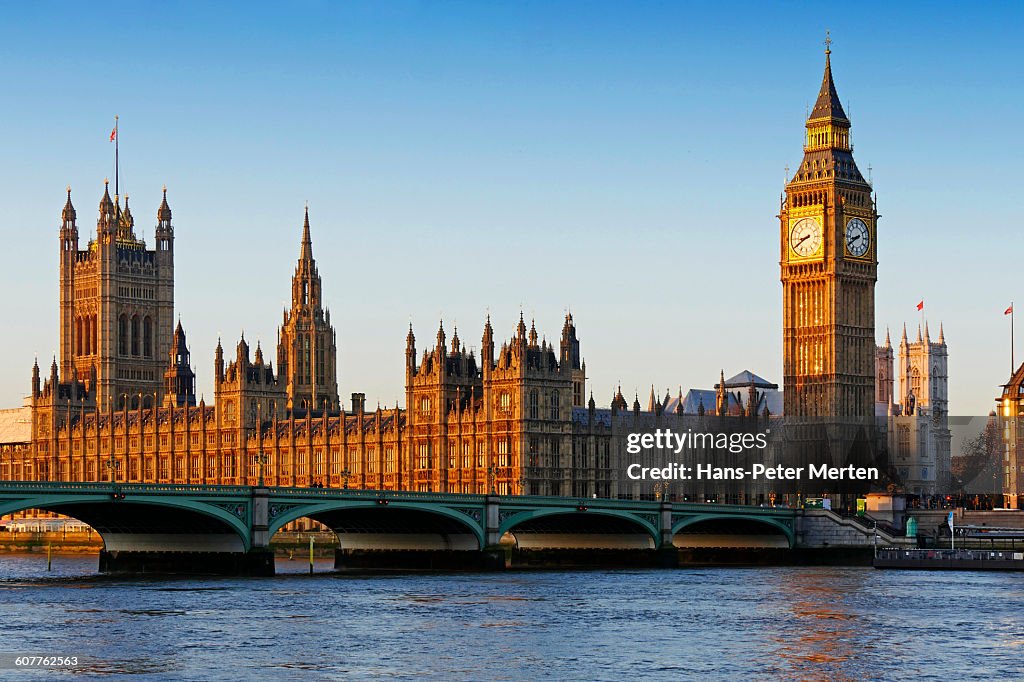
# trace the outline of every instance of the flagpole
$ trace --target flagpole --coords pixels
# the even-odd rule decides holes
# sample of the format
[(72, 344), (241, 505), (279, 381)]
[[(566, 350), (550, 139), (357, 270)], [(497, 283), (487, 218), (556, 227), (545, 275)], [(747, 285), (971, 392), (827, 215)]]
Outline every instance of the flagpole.
[(1014, 349), (1014, 313), (1013, 302), (1011, 301), (1010, 311), (1011, 323), (1011, 371), (1010, 369), (1011, 380), (1016, 368), (1015, 366)]
[(119, 144), (118, 115), (115, 115), (115, 131), (114, 135), (115, 147), (115, 196), (119, 196)]

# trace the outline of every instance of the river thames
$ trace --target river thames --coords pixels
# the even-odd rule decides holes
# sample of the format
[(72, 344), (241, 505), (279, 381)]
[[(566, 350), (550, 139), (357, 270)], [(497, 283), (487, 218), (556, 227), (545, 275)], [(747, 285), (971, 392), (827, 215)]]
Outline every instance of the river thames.
[[(685, 568), (674, 570), (420, 574), (355, 576), (330, 573), (330, 562), (320, 561), (311, 577), (304, 562), (280, 560), (275, 578), (116, 578), (97, 575), (95, 556), (56, 556), (48, 574), (45, 555), (0, 555), (0, 651), (24, 654), (78, 656), (77, 676), (165, 680), (318, 680), (383, 678), (478, 680), (750, 679), (841, 680), (880, 679), (1020, 679), (1024, 671), (1024, 580), (1014, 573), (879, 571), (869, 568)], [(1, 679), (72, 677), (72, 673), (1, 671)]]

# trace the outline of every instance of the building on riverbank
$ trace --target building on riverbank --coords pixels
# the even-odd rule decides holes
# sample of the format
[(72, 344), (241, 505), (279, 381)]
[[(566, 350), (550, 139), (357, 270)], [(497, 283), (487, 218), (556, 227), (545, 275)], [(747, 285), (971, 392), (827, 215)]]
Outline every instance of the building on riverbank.
[[(566, 315), (558, 346), (546, 342), (521, 316), (512, 338), (498, 344), (489, 318), (484, 326), (480, 358), (468, 351), (455, 329), (449, 342), (442, 322), (434, 342), (419, 356), (412, 328), (408, 330), (406, 356), (406, 407), (368, 407), (363, 393), (353, 393), (348, 407), (339, 400), (336, 337), (313, 252), (308, 207), (303, 222), (299, 256), (291, 283), (291, 307), (283, 312), (275, 367), (257, 343), (254, 353), (243, 336), (229, 355), (219, 342), (214, 357), (214, 402), (196, 401), (195, 374), (182, 321), (172, 330), (174, 228), (165, 188), (157, 214), (154, 250), (136, 235), (130, 210), (104, 188), (95, 235), (82, 250), (79, 246), (77, 216), (69, 190), (60, 225), (60, 362), (55, 356), (46, 375), (35, 362), (27, 406), (0, 417), (0, 477), (15, 480), (110, 481), (327, 486), (465, 493), (614, 495), (606, 432), (591, 427), (574, 439), (573, 411), (584, 408), (585, 368), (572, 314)], [(599, 468), (596, 457), (574, 457), (573, 448), (603, 438), (587, 452), (606, 453)]]
[[(488, 318), (483, 326), (479, 356), (469, 350), (453, 326), (450, 339), (442, 322), (422, 353), (410, 326), (405, 350), (405, 405), (369, 406), (363, 393), (352, 391), (350, 404), (341, 405), (336, 336), (314, 254), (308, 206), (303, 222), (289, 308), (283, 311), (275, 357), (241, 337), (232, 350), (216, 345), (213, 401), (196, 400), (195, 375), (183, 324), (174, 325), (174, 255), (176, 231), (165, 187), (157, 212), (152, 250), (137, 234), (127, 199), (102, 192), (95, 234), (82, 249), (70, 188), (60, 218), (60, 352), (44, 374), (37, 362), (32, 369), (28, 439), (8, 442), (0, 463), (0, 477), (17, 480), (140, 482), (350, 487), (431, 492), (593, 496), (606, 497), (683, 494), (680, 490), (648, 492), (625, 478), (630, 434), (649, 428), (690, 429), (694, 419), (716, 418), (715, 429), (734, 434), (793, 406), (794, 417), (825, 418), (843, 415), (871, 420), (871, 338), (874, 332), (875, 214), (871, 188), (853, 164), (848, 119), (839, 104), (828, 56), (818, 102), (808, 121), (804, 163), (787, 185), (781, 204), (784, 302), (784, 389), (747, 371), (727, 382), (722, 374), (714, 393), (697, 391), (660, 401), (652, 394), (644, 411), (637, 396), (630, 410), (620, 388), (608, 409), (598, 409), (592, 393), (587, 400), (586, 369), (573, 315), (566, 314), (558, 342), (549, 342), (521, 316), (511, 336), (500, 342)], [(698, 490), (699, 496), (773, 496), (773, 489), (711, 485)], [(824, 454), (825, 461), (838, 463), (867, 436), (855, 428), (844, 432), (841, 448)], [(790, 432), (805, 439), (807, 457), (824, 442), (819, 429)], [(833, 286), (849, 295), (847, 304), (834, 306)], [(715, 459), (717, 455), (690, 448), (687, 457)]]

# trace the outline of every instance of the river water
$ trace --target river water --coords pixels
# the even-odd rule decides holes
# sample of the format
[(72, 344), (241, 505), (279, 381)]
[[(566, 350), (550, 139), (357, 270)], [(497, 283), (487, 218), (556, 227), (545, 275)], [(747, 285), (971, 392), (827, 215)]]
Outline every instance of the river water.
[(43, 679), (94, 676), (140, 680), (320, 680), (377, 678), (458, 680), (785, 679), (808, 680), (911, 679), (1022, 679), (1024, 673), (1024, 575), (1011, 573), (880, 571), (869, 568), (796, 568), (637, 570), (350, 576), (330, 573), (330, 562), (318, 561), (313, 577), (304, 562), (279, 560), (277, 578), (126, 579), (97, 576), (95, 556), (56, 556), (48, 574), (45, 555), (0, 555), (0, 651), (26, 654), (79, 656), (79, 668), (67, 673), (0, 670), (0, 679)]

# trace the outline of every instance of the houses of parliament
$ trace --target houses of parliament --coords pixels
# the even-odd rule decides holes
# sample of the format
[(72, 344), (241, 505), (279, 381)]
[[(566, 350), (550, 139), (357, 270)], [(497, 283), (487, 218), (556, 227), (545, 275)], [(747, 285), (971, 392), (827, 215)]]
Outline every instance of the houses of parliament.
[[(0, 442), (0, 479), (316, 486), (435, 492), (560, 495), (611, 497), (636, 494), (623, 478), (625, 434), (644, 426), (686, 429), (688, 418), (769, 416), (764, 379), (743, 387), (721, 380), (713, 394), (691, 400), (651, 397), (644, 412), (635, 398), (631, 410), (620, 388), (606, 409), (585, 396), (586, 371), (572, 314), (566, 315), (557, 346), (544, 341), (522, 317), (508, 338), (498, 339), (488, 317), (482, 329), (479, 357), (468, 351), (458, 330), (440, 325), (432, 339), (418, 341), (410, 325), (405, 343), (405, 407), (369, 408), (360, 392), (343, 404), (339, 394), (337, 342), (314, 253), (308, 206), (302, 226), (289, 306), (282, 316), (275, 358), (242, 338), (231, 348), (215, 347), (213, 404), (196, 400), (195, 375), (184, 328), (174, 317), (174, 225), (165, 187), (156, 216), (154, 248), (138, 237), (129, 203), (103, 189), (95, 232), (83, 247), (70, 187), (60, 219), (59, 353), (46, 371), (32, 367), (29, 433)], [(803, 162), (787, 186), (780, 210), (785, 416), (874, 417), (877, 409), (874, 289), (877, 266), (877, 218), (872, 191), (853, 161), (848, 119), (837, 96), (827, 49), (825, 71), (817, 102), (808, 119)]]

